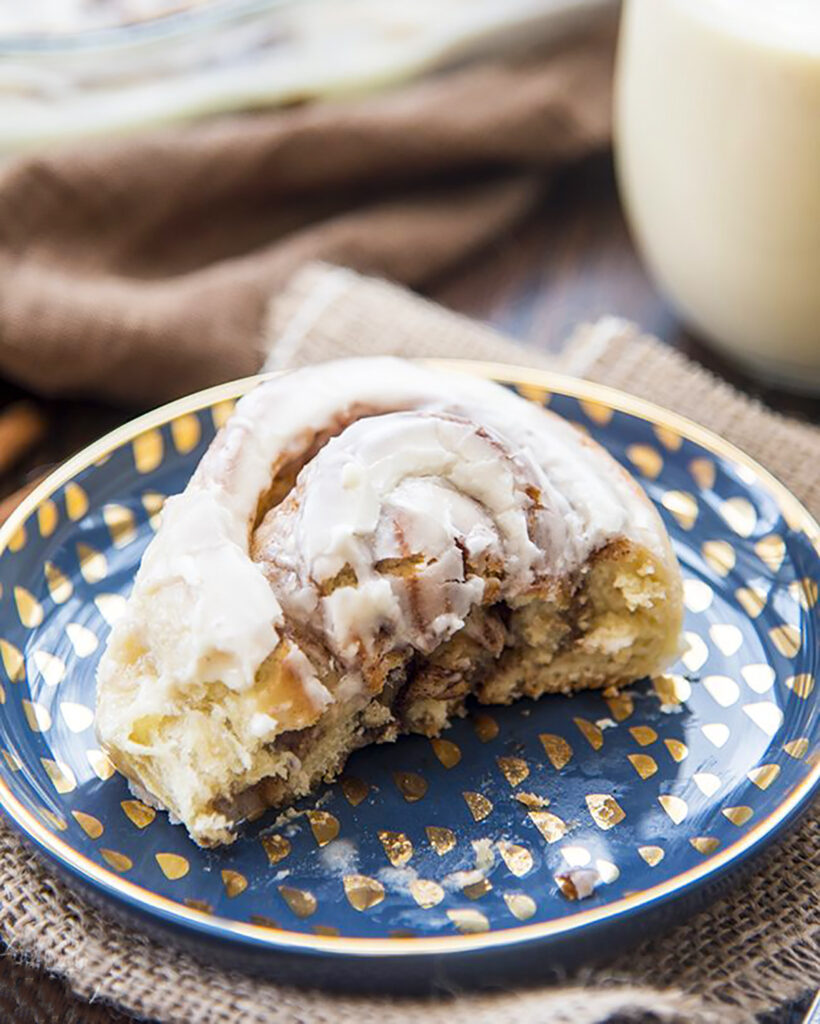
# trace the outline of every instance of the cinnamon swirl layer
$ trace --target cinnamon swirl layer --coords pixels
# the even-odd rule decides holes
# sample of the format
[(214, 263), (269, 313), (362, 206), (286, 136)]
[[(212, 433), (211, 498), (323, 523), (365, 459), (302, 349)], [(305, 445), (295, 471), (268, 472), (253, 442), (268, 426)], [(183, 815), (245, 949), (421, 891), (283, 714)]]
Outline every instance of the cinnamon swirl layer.
[(183, 821), (196, 841), (208, 845), (232, 840), (237, 821), (268, 805), (286, 805), (338, 771), (353, 748), (412, 729), (434, 735), (463, 710), (468, 695), (495, 702), (588, 686), (616, 685), (661, 669), (675, 656), (681, 617), (681, 577), (660, 520), (640, 488), (603, 450), (556, 416), (487, 381), (386, 358), (340, 361), (274, 378), (242, 399), (182, 494), (167, 501), (159, 532), (146, 550), (125, 615), (115, 626), (99, 668), (97, 726), (102, 745), (139, 792)]

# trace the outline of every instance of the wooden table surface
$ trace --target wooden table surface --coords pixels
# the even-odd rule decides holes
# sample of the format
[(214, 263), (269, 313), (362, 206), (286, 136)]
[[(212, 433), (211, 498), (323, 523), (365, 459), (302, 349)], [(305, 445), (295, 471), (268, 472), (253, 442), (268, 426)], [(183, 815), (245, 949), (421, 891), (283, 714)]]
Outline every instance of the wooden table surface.
[[(446, 305), (483, 320), (527, 344), (545, 351), (558, 351), (576, 323), (609, 313), (625, 316), (705, 364), (735, 384), (781, 410), (815, 420), (820, 416), (820, 402), (763, 389), (717, 358), (685, 330), (644, 273), (628, 235), (619, 207), (610, 161), (600, 157), (572, 170), (557, 180), (541, 207), (508, 235), (429, 290), (431, 296)], [(0, 1019), (22, 1024), (44, 1024), (58, 1021), (88, 1024), (119, 1024), (127, 1019), (99, 1005), (90, 1007), (74, 999), (61, 983), (0, 957)], [(14, 491), (45, 467), (56, 463), (141, 410), (117, 408), (93, 402), (38, 400), (49, 416), (51, 427), (48, 437), (17, 466), (0, 479), (0, 498)], [(800, 1004), (769, 1018), (770, 1024), (788, 1024), (801, 1020), (805, 1008)], [(0, 380), (0, 407), (24, 394), (19, 388)]]

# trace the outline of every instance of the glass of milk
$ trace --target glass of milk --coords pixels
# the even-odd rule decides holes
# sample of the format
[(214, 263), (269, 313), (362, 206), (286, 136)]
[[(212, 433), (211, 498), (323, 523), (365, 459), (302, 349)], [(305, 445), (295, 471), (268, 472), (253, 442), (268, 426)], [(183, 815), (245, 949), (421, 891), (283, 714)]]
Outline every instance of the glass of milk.
[(659, 285), (695, 330), (760, 378), (800, 390), (820, 393), (820, 0), (625, 0), (622, 17), (616, 86), (616, 162), (622, 196), (636, 242)]

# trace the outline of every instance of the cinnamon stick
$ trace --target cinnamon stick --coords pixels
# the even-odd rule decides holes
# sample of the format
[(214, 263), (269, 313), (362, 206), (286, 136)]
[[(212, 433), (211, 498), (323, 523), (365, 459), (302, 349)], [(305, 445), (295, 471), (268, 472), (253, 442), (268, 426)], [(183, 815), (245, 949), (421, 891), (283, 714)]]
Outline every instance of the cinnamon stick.
[(0, 413), (0, 475), (6, 472), (36, 445), (44, 437), (47, 427), (46, 417), (33, 402), (22, 400), (11, 404)]

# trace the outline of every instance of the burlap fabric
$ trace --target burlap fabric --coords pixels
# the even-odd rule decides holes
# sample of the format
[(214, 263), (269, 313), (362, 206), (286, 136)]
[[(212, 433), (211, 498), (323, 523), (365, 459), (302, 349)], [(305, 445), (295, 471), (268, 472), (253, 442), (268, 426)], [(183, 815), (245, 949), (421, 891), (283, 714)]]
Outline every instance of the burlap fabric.
[[(123, 928), (70, 891), (26, 849), (7, 826), (0, 824), (0, 938), (30, 967), (12, 972), (20, 991), (0, 994), (11, 1005), (11, 1020), (52, 1024), (56, 1021), (120, 1021), (97, 1001), (167, 1024), (305, 1024), (310, 1021), (331, 1024), (446, 1024), (595, 1024), (609, 1019), (637, 1020), (654, 1013), (654, 1020), (728, 1024), (777, 1007), (820, 985), (820, 818), (816, 810), (752, 879), (690, 921), (601, 968), (588, 969), (557, 987), (538, 987), (501, 995), (463, 994), (457, 998), (426, 1000), (338, 997), (272, 983), (221, 970)], [(402, 353), (533, 362), (532, 354), (480, 326), (415, 297), (397, 287), (315, 264), (299, 273), (270, 310), (270, 364), (281, 368), (343, 354)], [(622, 322), (608, 321), (581, 330), (556, 365), (656, 400), (713, 428), (763, 461), (817, 514), (820, 510), (820, 484), (816, 473), (820, 431), (779, 416), (739, 395), (704, 371)]]
[(548, 53), (525, 54), (444, 73), (379, 96), (220, 119), (122, 139), (96, 141), (4, 161), (0, 167), (0, 374), (43, 394), (87, 394), (129, 402), (159, 401), (253, 372), (258, 367), (260, 327), (269, 298), (304, 260), (321, 258), (419, 286), (493, 240), (531, 208), (549, 181), (549, 171), (606, 147), (609, 141), (613, 34), (605, 16), (604, 24)]

